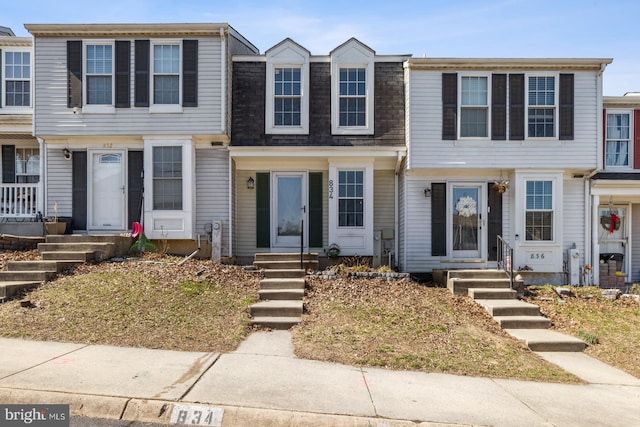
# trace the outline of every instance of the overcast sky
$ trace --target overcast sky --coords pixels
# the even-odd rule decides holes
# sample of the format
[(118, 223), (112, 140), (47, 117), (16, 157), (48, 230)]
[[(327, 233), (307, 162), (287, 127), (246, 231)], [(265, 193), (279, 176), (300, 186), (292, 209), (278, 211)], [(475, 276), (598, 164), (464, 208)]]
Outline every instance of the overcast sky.
[(277, 1), (161, 0), (110, 0), (103, 3), (74, 0), (57, 1), (37, 0), (0, 0), (0, 25), (10, 27), (17, 36), (29, 36), (23, 25), (27, 23), (180, 23), (227, 22), (263, 52), (285, 38), (290, 37), (316, 55), (324, 55), (351, 37), (355, 37), (380, 54), (411, 54), (415, 57), (424, 57), (593, 58), (613, 58), (604, 75), (604, 95), (617, 95), (640, 90), (640, 1), (636, 0), (491, 0), (405, 1), (358, 0), (344, 1), (324, 0), (306, 1), (284, 0)]

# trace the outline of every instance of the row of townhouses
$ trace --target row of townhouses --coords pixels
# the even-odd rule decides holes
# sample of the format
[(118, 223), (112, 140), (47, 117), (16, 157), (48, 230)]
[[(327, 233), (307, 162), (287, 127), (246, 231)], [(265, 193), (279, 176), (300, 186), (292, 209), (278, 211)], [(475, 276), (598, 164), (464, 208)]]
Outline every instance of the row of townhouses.
[[(361, 255), (406, 272), (430, 272), (434, 270), (495, 268), (500, 258), (536, 282), (599, 283), (602, 261), (614, 259), (626, 282), (640, 281), (640, 218), (640, 158), (640, 96), (602, 97), (603, 72), (612, 59), (508, 59), (414, 58), (409, 55), (381, 55), (354, 38), (346, 41), (327, 54), (315, 55), (289, 38), (262, 53), (228, 24), (26, 24), (32, 37), (15, 37), (8, 28), (0, 38), (0, 127), (2, 187), (0, 216), (5, 226), (55, 215), (66, 219), (73, 233), (124, 233), (135, 220), (143, 223), (148, 238), (167, 240), (173, 252), (212, 251), (212, 235), (220, 236), (220, 256), (239, 263), (249, 262), (257, 252), (312, 251), (324, 257)], [(503, 247), (514, 249), (505, 258)]]

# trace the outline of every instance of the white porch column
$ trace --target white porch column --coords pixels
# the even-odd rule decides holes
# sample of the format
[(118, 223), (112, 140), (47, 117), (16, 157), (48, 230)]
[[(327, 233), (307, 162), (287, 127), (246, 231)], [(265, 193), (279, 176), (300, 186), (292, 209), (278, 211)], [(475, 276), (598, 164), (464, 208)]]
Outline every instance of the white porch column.
[(599, 215), (599, 203), (600, 197), (597, 195), (593, 195), (591, 199), (591, 226), (592, 248), (591, 253), (592, 279), (592, 285), (599, 285), (599, 255), (600, 255), (598, 239)]

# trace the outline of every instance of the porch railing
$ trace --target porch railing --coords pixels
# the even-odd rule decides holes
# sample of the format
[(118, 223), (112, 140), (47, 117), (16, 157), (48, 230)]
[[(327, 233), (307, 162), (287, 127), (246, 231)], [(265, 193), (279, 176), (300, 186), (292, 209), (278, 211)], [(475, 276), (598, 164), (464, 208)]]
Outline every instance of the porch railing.
[(26, 184), (0, 184), (0, 218), (36, 218), (38, 212), (37, 203), (37, 183), (28, 183)]
[(512, 289), (514, 284), (513, 263), (513, 249), (499, 234), (497, 237), (497, 265), (498, 269), (506, 272), (510, 279), (510, 286)]

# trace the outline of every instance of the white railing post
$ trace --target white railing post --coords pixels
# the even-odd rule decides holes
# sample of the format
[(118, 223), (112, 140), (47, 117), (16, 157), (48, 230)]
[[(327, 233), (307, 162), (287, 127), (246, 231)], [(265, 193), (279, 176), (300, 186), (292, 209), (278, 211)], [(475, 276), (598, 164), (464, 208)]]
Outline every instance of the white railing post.
[(1, 191), (0, 206), (0, 218), (16, 218), (29, 219), (37, 217), (37, 193), (38, 183), (25, 183), (23, 184), (0, 184)]

